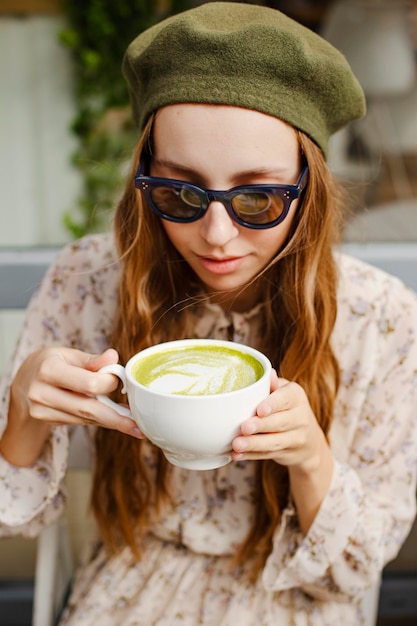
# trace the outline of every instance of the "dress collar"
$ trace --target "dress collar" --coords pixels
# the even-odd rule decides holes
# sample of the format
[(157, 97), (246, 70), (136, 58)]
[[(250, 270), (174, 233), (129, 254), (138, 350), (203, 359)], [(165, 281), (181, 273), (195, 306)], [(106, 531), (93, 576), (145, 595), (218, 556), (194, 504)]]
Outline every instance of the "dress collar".
[(263, 303), (259, 303), (252, 308), (245, 312), (238, 312), (232, 311), (227, 313), (216, 303), (208, 302), (204, 302), (201, 306), (199, 318), (195, 328), (195, 333), (198, 338), (207, 338), (231, 340), (241, 343), (250, 343), (250, 338), (252, 326), (259, 324), (264, 305)]

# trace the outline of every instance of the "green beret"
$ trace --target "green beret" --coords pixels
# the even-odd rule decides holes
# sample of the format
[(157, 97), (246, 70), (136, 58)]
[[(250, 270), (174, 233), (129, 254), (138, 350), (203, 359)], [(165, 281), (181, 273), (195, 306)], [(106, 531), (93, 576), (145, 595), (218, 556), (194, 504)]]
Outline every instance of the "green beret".
[(365, 114), (365, 102), (363, 91), (343, 55), (321, 37), (277, 10), (257, 5), (228, 2), (210, 2), (163, 20), (140, 34), (129, 46), (124, 56), (122, 70), (128, 84), (135, 123), (142, 130), (151, 113), (166, 105), (178, 103), (202, 103), (231, 105), (256, 110), (276, 117), (303, 131), (315, 141), (326, 156), (329, 136), (353, 120)]

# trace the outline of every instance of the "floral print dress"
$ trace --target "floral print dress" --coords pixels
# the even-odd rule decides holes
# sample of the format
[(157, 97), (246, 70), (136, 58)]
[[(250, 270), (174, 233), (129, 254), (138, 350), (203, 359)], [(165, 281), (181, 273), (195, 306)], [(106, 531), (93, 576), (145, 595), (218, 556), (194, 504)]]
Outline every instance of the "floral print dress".
[[(244, 538), (253, 520), (253, 463), (235, 462), (213, 471), (190, 471), (170, 466), (171, 498), (148, 535), (144, 557), (137, 563), (129, 548), (110, 558), (97, 537), (84, 551), (60, 626), (237, 626), (341, 626), (360, 626), (363, 622), (360, 597), (377, 578), (384, 564), (395, 557), (410, 529), (415, 513), (417, 442), (417, 297), (394, 277), (350, 257), (339, 255), (340, 281), (338, 296), (338, 316), (332, 339), (342, 373), (330, 438), (335, 463), (331, 484), (307, 536), (301, 533), (294, 507), (289, 503), (275, 532), (273, 548), (258, 582), (251, 586), (244, 575), (230, 575), (229, 566), (237, 546)], [(93, 235), (63, 249), (31, 303), (18, 347), (1, 385), (0, 434), (6, 423), (10, 381), (27, 354), (43, 345), (66, 345), (97, 354), (108, 347), (116, 306), (119, 271), (111, 235)], [(66, 497), (63, 481), (66, 469), (69, 440), (68, 427), (53, 427), (42, 457), (31, 467), (17, 469), (0, 456), (0, 534), (34, 536), (62, 513)], [(257, 347), (262, 332), (259, 306), (248, 313), (225, 315), (217, 305), (207, 304), (194, 332), (197, 337), (229, 338), (233, 328), (233, 339)], [(150, 475), (153, 470), (154, 448), (145, 442), (143, 452)]]

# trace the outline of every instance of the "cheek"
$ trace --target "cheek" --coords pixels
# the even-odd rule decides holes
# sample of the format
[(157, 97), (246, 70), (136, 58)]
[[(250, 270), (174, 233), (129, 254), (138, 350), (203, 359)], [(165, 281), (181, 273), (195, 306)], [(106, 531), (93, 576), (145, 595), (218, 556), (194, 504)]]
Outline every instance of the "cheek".
[(164, 230), (168, 238), (176, 249), (181, 253), (183, 250), (189, 246), (188, 242), (193, 240), (194, 225), (190, 224), (185, 225), (176, 223), (161, 219), (161, 223)]
[(287, 216), (283, 222), (276, 228), (280, 229), (279, 235), (277, 236), (277, 240), (279, 239), (281, 248), (289, 237), (293, 227), (299, 204), (299, 200), (296, 200), (291, 204), (289, 212)]
[(280, 224), (271, 229), (267, 229), (263, 231), (258, 231), (259, 235), (257, 246), (260, 251), (264, 251), (264, 256), (269, 256), (269, 260), (282, 249), (289, 235), (294, 220), (295, 208), (292, 207), (285, 220)]
[(177, 224), (160, 218), (161, 225), (165, 232), (169, 240), (173, 243), (174, 243), (176, 239), (177, 239), (179, 234), (178, 230), (178, 226)]

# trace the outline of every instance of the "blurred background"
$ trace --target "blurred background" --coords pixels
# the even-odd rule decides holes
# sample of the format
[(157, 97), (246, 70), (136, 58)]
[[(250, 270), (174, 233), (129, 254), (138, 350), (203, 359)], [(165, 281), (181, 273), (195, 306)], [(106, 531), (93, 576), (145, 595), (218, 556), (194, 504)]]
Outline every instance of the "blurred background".
[[(0, 0), (0, 253), (42, 248), (46, 253), (85, 233), (108, 229), (137, 136), (131, 122), (127, 91), (119, 70), (125, 47), (139, 32), (168, 15), (202, 3), (193, 0), (17, 0)], [(345, 54), (365, 91), (368, 103), (368, 115), (333, 137), (330, 146), (329, 166), (349, 190), (344, 239), (346, 249), (360, 255), (379, 255), (382, 265), (393, 256), (405, 264), (417, 258), (417, 0), (273, 0), (257, 3), (279, 9), (325, 37)], [(33, 579), (36, 545), (32, 540), (0, 540), (0, 626), (23, 626), (22, 622), (3, 622), (2, 602), (10, 591), (2, 592), (2, 581), (24, 581)], [(416, 602), (417, 594), (417, 532), (415, 528), (397, 560), (388, 566), (386, 574)], [(11, 353), (24, 316), (22, 311), (0, 311), (0, 373)], [(417, 624), (417, 607), (414, 614), (401, 594), (393, 598), (398, 610), (382, 609), (378, 625)], [(415, 268), (410, 275), (410, 284), (415, 288), (417, 280)]]

